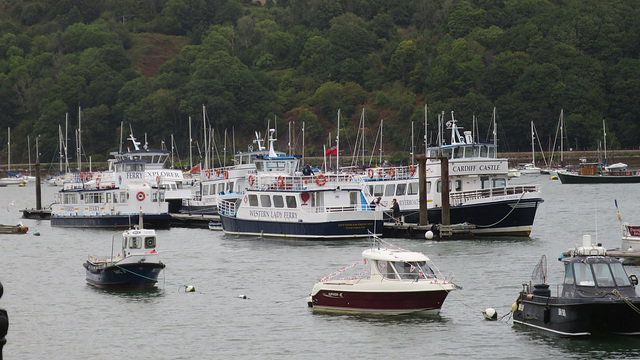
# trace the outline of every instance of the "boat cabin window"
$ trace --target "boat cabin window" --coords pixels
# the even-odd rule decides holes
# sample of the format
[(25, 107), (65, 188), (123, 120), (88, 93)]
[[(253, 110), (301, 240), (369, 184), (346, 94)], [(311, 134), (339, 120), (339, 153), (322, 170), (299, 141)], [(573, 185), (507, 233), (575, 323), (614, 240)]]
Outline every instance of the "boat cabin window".
[[(417, 182), (412, 182), (408, 184), (408, 188), (407, 195), (415, 195), (419, 193), (419, 183)], [(430, 190), (430, 182), (427, 182), (428, 188), (427, 192), (431, 191)]]
[(584, 263), (574, 263), (573, 268), (575, 276), (575, 281), (576, 285), (581, 286), (595, 286), (595, 281), (593, 277), (593, 274), (589, 265)]
[(138, 249), (142, 248), (142, 238), (140, 237), (131, 237), (130, 240), (129, 248), (132, 249)]
[(146, 237), (144, 242), (145, 244), (145, 248), (149, 249), (151, 248), (155, 248), (156, 246), (156, 238), (152, 236), (150, 237)]
[(387, 184), (385, 190), (385, 196), (394, 196), (395, 192), (395, 184)]
[(426, 267), (426, 262), (412, 262), (414, 263), (406, 262), (394, 262), (395, 268), (399, 275), (401, 279), (418, 279), (420, 276), (420, 272), (422, 267)]
[(396, 196), (401, 196), (405, 195), (407, 184), (405, 183), (400, 183), (402, 184), (398, 184), (396, 190)]
[(381, 184), (374, 186), (373, 196), (377, 197), (378, 196), (382, 196), (383, 194), (383, 185), (379, 185)]
[(592, 266), (596, 279), (597, 285), (600, 287), (613, 287), (616, 285), (609, 268), (608, 264), (604, 263), (593, 263)]
[(615, 281), (618, 286), (631, 286), (631, 283), (628, 276), (621, 263), (611, 263), (610, 265)]
[(258, 204), (258, 200), (257, 195), (253, 194), (249, 194), (251, 195), (248, 195), (249, 203), (250, 206), (254, 206), (255, 207), (259, 206)]
[(106, 193), (106, 201), (107, 203), (111, 203), (112, 202), (111, 199), (111, 193)]
[(378, 260), (377, 263), (378, 269), (381, 275), (386, 278), (391, 279), (396, 279), (396, 274), (393, 268), (392, 262), (385, 261), (381, 260)]
[(573, 268), (571, 264), (569, 263), (568, 262), (565, 266), (565, 273), (564, 284), (571, 285), (575, 284), (574, 283)]
[(495, 178), (497, 179), (493, 179), (493, 188), (504, 187), (506, 186), (506, 179), (504, 178)]
[(127, 198), (127, 194), (128, 195), (126, 192), (120, 192), (120, 201), (121, 203), (125, 203)]
[[(291, 195), (287, 196), (286, 197), (287, 207), (290, 208), (296, 208), (297, 206), (297, 204), (295, 196), (289, 196)], [(313, 201), (313, 197), (311, 197), (312, 202)]]
[(450, 159), (451, 159), (452, 149), (448, 148), (443, 148), (442, 151), (442, 157), (446, 157)]
[(209, 186), (207, 185), (203, 185), (202, 190), (202, 194), (203, 196), (207, 196), (209, 192), (209, 190), (208, 192)]
[(357, 205), (358, 203), (359, 196), (360, 192), (358, 191), (350, 191), (349, 193), (350, 201), (350, 205), (353, 206)]
[(450, 182), (450, 190), (457, 191), (461, 191), (462, 189), (462, 181), (460, 180), (456, 180), (452, 182)]
[(262, 207), (271, 207), (271, 200), (269, 195), (260, 195), (260, 202)]
[(86, 194), (85, 195), (85, 203), (89, 204), (90, 203), (99, 203), (101, 202), (101, 198), (100, 193), (88, 193)]
[(284, 201), (282, 195), (274, 195), (273, 197), (273, 201), (274, 207), (279, 208), (284, 208)]
[(481, 188), (484, 189), (488, 189), (490, 185), (490, 180), (488, 176), (482, 176), (480, 177), (481, 183)]
[(225, 190), (225, 185), (227, 184), (221, 183), (219, 184), (218, 185), (218, 189), (217, 193), (219, 194), (224, 192)]
[(77, 203), (77, 194), (64, 194), (63, 200), (63, 204), (73, 204)]

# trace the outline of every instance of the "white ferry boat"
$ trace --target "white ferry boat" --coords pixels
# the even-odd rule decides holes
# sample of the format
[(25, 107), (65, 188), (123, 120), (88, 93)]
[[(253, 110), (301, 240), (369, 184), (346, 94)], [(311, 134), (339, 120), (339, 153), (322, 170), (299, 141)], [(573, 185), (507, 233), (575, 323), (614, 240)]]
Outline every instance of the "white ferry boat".
[[(451, 134), (451, 144), (428, 148), (426, 168), (428, 221), (437, 224), (442, 222), (441, 210), (442, 202), (441, 163), (437, 157), (446, 157), (449, 163), (450, 215), (451, 224), (468, 223), (477, 226), (472, 232), (477, 235), (497, 235), (530, 236), (538, 205), (543, 202), (538, 185), (511, 185), (507, 158), (497, 158), (497, 147), (493, 144), (474, 142), (470, 132), (466, 131), (462, 137), (454, 119), (447, 124)], [(401, 217), (405, 223), (419, 223), (419, 198), (417, 166), (411, 165), (404, 167), (370, 168), (363, 175), (373, 197), (381, 197), (381, 205), (389, 207), (393, 198), (397, 199), (401, 212)]]

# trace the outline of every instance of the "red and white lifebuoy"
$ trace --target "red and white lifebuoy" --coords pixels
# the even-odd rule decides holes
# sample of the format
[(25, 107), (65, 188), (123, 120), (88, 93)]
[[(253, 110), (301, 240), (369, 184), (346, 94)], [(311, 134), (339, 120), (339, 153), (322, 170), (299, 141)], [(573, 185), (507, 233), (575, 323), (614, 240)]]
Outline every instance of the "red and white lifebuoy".
[(211, 176), (211, 171), (212, 170), (209, 169), (205, 170), (205, 176), (206, 178), (210, 178)]
[(248, 179), (248, 183), (251, 187), (254, 184), (255, 180), (254, 176), (252, 175), (250, 175)]
[(277, 180), (278, 187), (280, 188), (284, 188), (284, 179), (282, 175), (280, 175)]
[(144, 192), (141, 191), (136, 194), (136, 197), (138, 201), (143, 201), (145, 199), (145, 195)]
[(317, 185), (320, 186), (324, 186), (326, 183), (326, 176), (325, 178), (324, 174), (321, 174), (317, 176), (316, 181)]
[(368, 175), (371, 180), (374, 176), (374, 170), (371, 168), (369, 168), (368, 171)]
[(390, 178), (396, 177), (395, 176), (395, 169), (392, 167), (391, 166), (388, 170), (388, 174)]
[(100, 188), (101, 177), (100, 173), (98, 176), (97, 174), (96, 183), (96, 188)]
[(409, 176), (413, 177), (415, 173), (415, 169), (414, 165), (410, 165), (408, 169)]

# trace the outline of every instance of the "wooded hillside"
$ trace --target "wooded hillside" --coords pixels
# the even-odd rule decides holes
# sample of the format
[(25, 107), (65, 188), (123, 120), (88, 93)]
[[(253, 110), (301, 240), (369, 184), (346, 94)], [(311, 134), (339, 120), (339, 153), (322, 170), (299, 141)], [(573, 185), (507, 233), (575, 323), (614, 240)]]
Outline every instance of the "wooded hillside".
[[(286, 144), (287, 128), (292, 123), (296, 153), (301, 151), (301, 124), (305, 124), (305, 154), (319, 155), (331, 132), (335, 142), (338, 108), (341, 112), (341, 149), (351, 155), (363, 107), (365, 111), (369, 152), (373, 146), (380, 122), (384, 118), (384, 153), (393, 160), (406, 159), (410, 150), (412, 121), (417, 153), (423, 150), (424, 104), (428, 104), (429, 138), (432, 144), (439, 113), (448, 121), (452, 110), (462, 126), (470, 131), (473, 117), (477, 117), (480, 141), (491, 140), (489, 124), (495, 106), (501, 151), (530, 151), (532, 120), (545, 151), (555, 139), (560, 111), (564, 110), (566, 144), (577, 149), (596, 149), (603, 138), (603, 119), (607, 128), (607, 149), (636, 149), (640, 144), (640, 22), (640, 0), (557, 0), (407, 0), (292, 0), (256, 2), (233, 0), (0, 0), (0, 128), (11, 127), (12, 162), (26, 162), (26, 139), (38, 137), (42, 162), (57, 161), (60, 124), (63, 130), (67, 112), (71, 129), (77, 128), (78, 110), (82, 108), (82, 139), (85, 154), (98, 162), (119, 146), (120, 123), (142, 140), (146, 132), (150, 146), (159, 147), (162, 140), (168, 148), (173, 133), (180, 158), (188, 156), (188, 117), (192, 117), (194, 134), (202, 133), (203, 104), (214, 128), (219, 149), (226, 129), (228, 155), (235, 134), (236, 151), (245, 150), (255, 131), (263, 131), (277, 119), (280, 145)], [(70, 130), (71, 145), (76, 141)]]

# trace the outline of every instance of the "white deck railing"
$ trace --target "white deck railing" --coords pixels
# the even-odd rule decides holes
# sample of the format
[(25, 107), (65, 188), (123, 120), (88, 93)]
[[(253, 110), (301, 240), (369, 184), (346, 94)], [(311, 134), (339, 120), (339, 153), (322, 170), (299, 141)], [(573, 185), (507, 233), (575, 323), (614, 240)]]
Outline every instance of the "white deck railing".
[(467, 202), (482, 199), (487, 199), (495, 197), (514, 195), (521, 195), (528, 193), (536, 193), (540, 191), (537, 185), (512, 185), (504, 187), (486, 189), (458, 192), (450, 194), (450, 201), (452, 206), (457, 206)]

